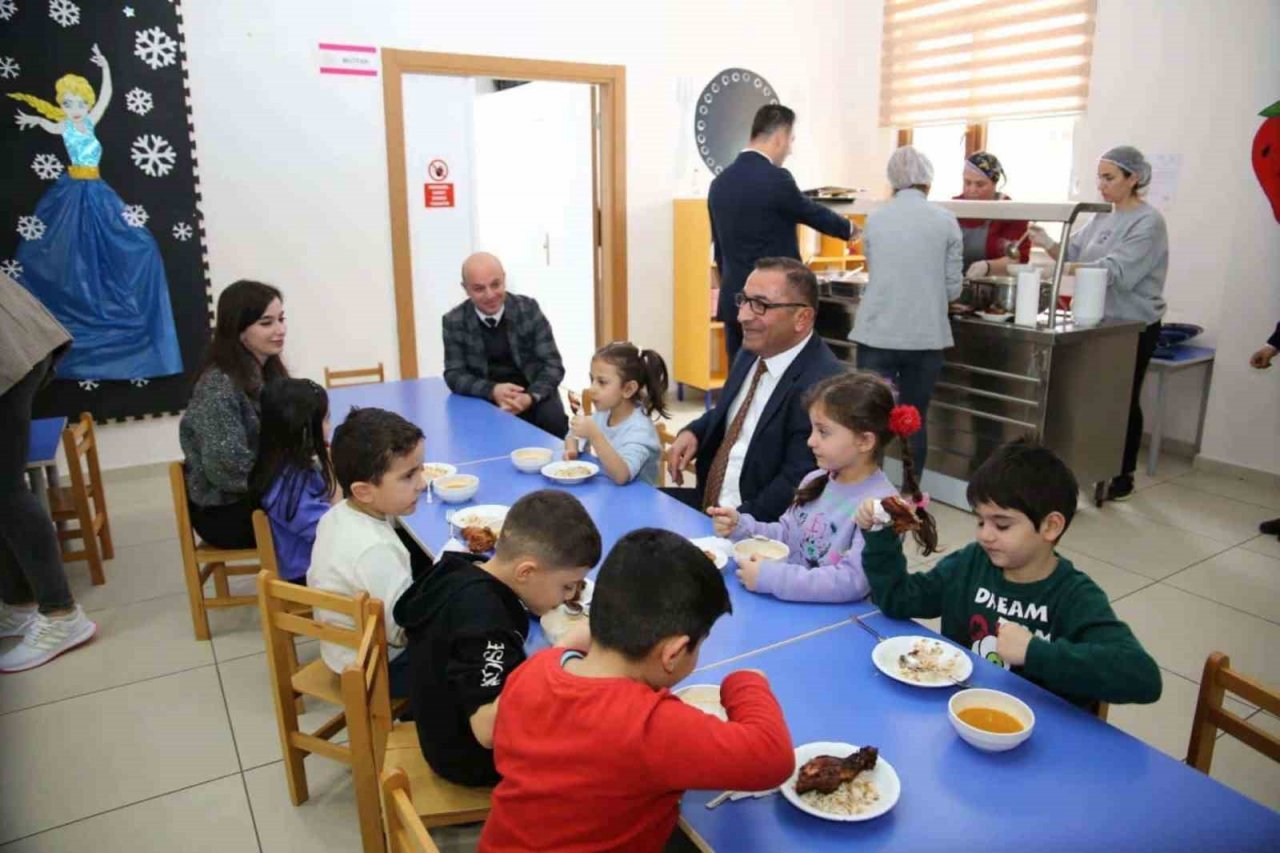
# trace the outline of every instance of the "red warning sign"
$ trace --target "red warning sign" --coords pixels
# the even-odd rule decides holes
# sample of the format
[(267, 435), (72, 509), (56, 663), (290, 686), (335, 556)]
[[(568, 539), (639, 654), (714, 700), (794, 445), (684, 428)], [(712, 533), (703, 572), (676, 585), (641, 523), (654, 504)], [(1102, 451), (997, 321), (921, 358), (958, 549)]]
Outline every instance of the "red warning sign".
[(428, 166), (428, 174), (432, 181), (441, 182), (448, 178), (449, 170), (447, 163), (441, 159), (433, 159)]
[(455, 204), (454, 183), (425, 183), (425, 208), (453, 208)]

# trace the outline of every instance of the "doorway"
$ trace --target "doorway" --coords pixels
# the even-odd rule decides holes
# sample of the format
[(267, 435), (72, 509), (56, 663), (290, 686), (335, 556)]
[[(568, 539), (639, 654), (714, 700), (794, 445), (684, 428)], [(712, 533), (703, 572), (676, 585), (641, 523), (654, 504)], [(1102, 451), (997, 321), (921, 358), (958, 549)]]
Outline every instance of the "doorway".
[[(585, 374), (591, 350), (604, 342), (626, 338), (627, 318), (624, 115), (625, 75), (622, 67), (384, 50), (383, 66), (394, 281), (401, 378), (416, 378), (423, 369), (434, 373), (439, 367), (439, 315), (463, 298), (457, 281), (458, 263), (475, 247), (492, 251), (504, 260), (512, 290), (536, 297), (553, 323), (569, 377)], [(431, 137), (469, 153), (442, 166), (423, 139), (421, 104), (435, 104)], [(539, 140), (525, 130), (540, 119), (548, 129), (557, 123), (586, 128), (577, 144), (555, 144), (565, 136), (547, 133)], [(587, 206), (561, 204), (570, 195), (589, 192), (594, 203)], [(584, 287), (564, 287), (564, 281), (589, 281), (594, 300), (583, 300)], [(517, 134), (503, 128), (520, 115), (528, 120)], [(433, 247), (430, 265), (415, 261), (415, 250), (423, 258), (424, 247)], [(536, 81), (527, 85), (495, 84), (491, 81)], [(459, 99), (450, 94), (463, 91), (470, 97)]]

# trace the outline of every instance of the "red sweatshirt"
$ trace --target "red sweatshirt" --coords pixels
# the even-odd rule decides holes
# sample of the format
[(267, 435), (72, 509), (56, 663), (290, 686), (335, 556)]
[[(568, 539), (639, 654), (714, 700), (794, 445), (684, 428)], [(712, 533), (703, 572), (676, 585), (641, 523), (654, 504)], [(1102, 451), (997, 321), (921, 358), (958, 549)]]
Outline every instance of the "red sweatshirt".
[(480, 851), (661, 851), (677, 823), (680, 797), (686, 789), (761, 790), (782, 784), (794, 768), (794, 752), (782, 713), (764, 678), (753, 672), (735, 672), (724, 679), (720, 697), (731, 722), (724, 722), (684, 703), (670, 693), (630, 679), (583, 678), (561, 668), (562, 648), (539, 653), (509, 675), (501, 696), (495, 732), (495, 762), (502, 779), (494, 792), (492, 809), (481, 838)]

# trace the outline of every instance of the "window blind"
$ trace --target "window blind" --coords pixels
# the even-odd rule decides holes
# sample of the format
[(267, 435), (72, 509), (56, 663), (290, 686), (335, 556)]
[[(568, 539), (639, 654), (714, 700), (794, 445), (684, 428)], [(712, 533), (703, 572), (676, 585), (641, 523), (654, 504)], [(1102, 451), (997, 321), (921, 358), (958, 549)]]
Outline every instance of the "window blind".
[(880, 126), (905, 127), (946, 122), (980, 123), (994, 118), (1082, 112), (1086, 107), (1097, 0), (886, 0), (883, 33)]

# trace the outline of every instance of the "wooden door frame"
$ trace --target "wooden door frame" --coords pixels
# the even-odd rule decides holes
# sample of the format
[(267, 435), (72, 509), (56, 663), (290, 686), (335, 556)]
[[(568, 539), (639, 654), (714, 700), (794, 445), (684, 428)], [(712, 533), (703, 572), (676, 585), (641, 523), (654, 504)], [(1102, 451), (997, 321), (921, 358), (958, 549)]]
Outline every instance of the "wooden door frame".
[(584, 83), (598, 86), (600, 151), (599, 268), (596, 285), (596, 343), (627, 338), (628, 316), (625, 114), (625, 68), (621, 66), (412, 51), (386, 48), (381, 51), (394, 284), (401, 379), (418, 378), (418, 365), (409, 220), (409, 203), (403, 107), (403, 75), (415, 74)]

